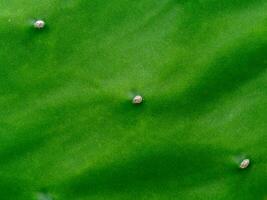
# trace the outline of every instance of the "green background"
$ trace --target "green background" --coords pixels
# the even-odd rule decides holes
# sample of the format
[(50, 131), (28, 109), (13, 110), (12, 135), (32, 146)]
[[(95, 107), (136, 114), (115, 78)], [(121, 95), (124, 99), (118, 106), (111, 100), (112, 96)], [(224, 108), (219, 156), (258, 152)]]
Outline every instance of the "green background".
[[(129, 200), (170, 200), (175, 199), (190, 200), (267, 200), (267, 88), (267, 0), (0, 0), (0, 200), (7, 200)], [(46, 27), (40, 30), (33, 29), (33, 21), (42, 18), (46, 23)], [(132, 105), (131, 100), (135, 94), (141, 94), (144, 98), (143, 105)], [(244, 158), (251, 158), (251, 165), (245, 170), (239, 169), (239, 163)]]

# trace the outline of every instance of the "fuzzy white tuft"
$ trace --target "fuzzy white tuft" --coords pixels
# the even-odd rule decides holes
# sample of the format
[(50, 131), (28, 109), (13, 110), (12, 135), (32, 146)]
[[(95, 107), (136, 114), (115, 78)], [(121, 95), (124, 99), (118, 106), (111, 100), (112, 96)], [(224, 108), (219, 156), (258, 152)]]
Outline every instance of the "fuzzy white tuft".
[(244, 159), (240, 164), (240, 168), (243, 169), (247, 168), (249, 166), (250, 162), (250, 160), (248, 159)]
[(42, 20), (37, 20), (36, 22), (35, 20), (34, 26), (35, 28), (40, 29), (44, 28), (45, 24), (46, 23)]
[(138, 104), (142, 103), (143, 99), (142, 96), (138, 95), (134, 97), (132, 102), (134, 103), (132, 104)]

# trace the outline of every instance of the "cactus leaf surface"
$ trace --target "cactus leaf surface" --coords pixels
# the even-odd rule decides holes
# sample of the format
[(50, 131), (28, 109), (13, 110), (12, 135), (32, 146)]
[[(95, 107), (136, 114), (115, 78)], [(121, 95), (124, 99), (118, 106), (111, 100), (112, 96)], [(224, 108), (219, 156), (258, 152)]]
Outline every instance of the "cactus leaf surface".
[[(90, 0), (0, 0), (0, 200), (170, 200), (174, 199), (189, 200), (267, 200), (267, 124), (267, 0)], [(246, 158), (250, 161), (242, 164)]]

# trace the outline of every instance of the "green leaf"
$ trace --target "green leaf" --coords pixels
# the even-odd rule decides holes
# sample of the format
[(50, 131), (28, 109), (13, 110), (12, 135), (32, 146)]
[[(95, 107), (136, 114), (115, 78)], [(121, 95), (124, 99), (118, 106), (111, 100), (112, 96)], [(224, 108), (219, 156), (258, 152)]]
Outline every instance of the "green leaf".
[[(267, 3), (263, 0), (145, 0), (141, 1), (125, 0), (0, 0), (0, 200), (133, 200), (137, 199), (158, 200), (180, 199), (185, 200), (205, 200), (209, 199), (224, 200), (262, 200), (267, 198), (267, 128), (266, 123), (267, 101)], [(34, 28), (35, 20), (42, 20), (46, 23), (42, 29)], [(136, 95), (142, 95), (143, 103), (134, 105), (132, 101)], [(245, 159), (251, 159), (248, 168), (241, 169), (239, 164)]]

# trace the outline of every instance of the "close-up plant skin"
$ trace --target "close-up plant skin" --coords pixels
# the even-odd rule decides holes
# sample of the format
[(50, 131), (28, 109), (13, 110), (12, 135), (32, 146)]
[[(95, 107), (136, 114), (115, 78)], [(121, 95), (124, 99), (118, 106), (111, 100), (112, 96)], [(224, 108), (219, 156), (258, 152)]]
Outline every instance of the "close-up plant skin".
[(267, 200), (267, 12), (267, 0), (0, 0), (0, 200)]

